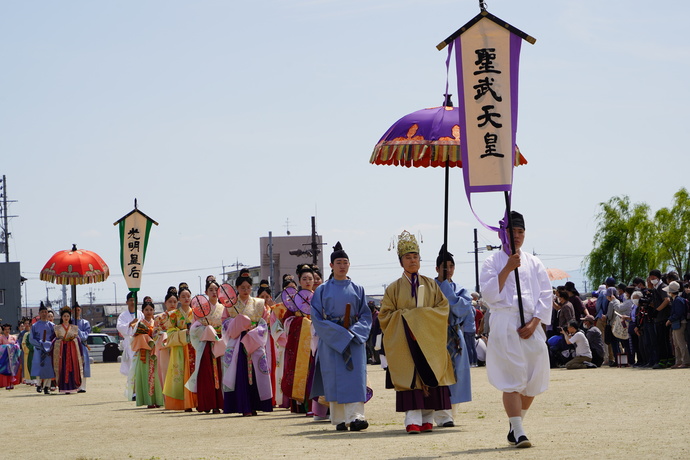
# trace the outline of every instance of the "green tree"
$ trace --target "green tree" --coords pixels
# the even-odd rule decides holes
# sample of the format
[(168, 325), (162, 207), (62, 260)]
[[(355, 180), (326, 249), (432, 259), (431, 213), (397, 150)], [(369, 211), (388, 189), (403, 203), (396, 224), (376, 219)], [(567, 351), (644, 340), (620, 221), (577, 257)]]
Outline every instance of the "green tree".
[(685, 273), (690, 271), (690, 195), (684, 187), (674, 194), (673, 207), (669, 208), (660, 208), (655, 215), (655, 223), (658, 234), (659, 252), (661, 268), (671, 267), (677, 271), (681, 277)]
[(612, 276), (619, 282), (629, 283), (636, 276), (646, 276), (649, 270), (658, 263), (658, 251), (653, 238), (655, 227), (654, 223), (649, 219), (650, 210), (648, 205), (643, 203), (631, 204), (629, 197), (624, 195), (620, 197), (614, 197), (605, 202), (600, 203), (601, 210), (596, 216), (597, 228), (593, 241), (593, 248), (584, 261), (586, 275), (593, 286), (601, 284), (607, 277)]

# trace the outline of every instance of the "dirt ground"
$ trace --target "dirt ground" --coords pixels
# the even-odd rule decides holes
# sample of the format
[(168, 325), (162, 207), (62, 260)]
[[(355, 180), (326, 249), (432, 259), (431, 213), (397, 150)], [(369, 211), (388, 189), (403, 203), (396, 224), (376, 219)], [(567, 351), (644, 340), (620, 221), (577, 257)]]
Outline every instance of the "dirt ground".
[(282, 409), (248, 418), (236, 415), (187, 413), (135, 407), (133, 402), (123, 400), (124, 379), (117, 363), (94, 364), (85, 394), (45, 396), (25, 384), (11, 391), (0, 390), (0, 404), (4, 418), (0, 437), (3, 447), (3, 458), (108, 459), (158, 459), (301, 458), (386, 459), (451, 457), (548, 459), (593, 458), (690, 458), (688, 419), (690, 370), (656, 370), (604, 368), (589, 370), (552, 369), (550, 390), (537, 398), (523, 423), (534, 447), (517, 450), (505, 441), (508, 423), (501, 404), (501, 394), (487, 382), (485, 368), (472, 368), (473, 401), (461, 405), (455, 428), (435, 428), (433, 433), (409, 435), (404, 432), (403, 415), (395, 412), (395, 392), (384, 389), (384, 373), (379, 366), (368, 366), (374, 397), (365, 407), (371, 428), (362, 432), (337, 432), (328, 422), (315, 422), (302, 415), (293, 415)]

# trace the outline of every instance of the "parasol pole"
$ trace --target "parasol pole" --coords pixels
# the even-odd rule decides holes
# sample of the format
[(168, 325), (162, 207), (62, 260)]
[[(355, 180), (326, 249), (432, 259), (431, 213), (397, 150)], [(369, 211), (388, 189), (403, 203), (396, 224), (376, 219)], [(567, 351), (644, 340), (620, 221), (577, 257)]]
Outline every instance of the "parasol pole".
[[(509, 192), (504, 190), (504, 195), (506, 204), (507, 226), (507, 231), (509, 235), (510, 243), (511, 254), (516, 254), (514, 238), (512, 231), (512, 223), (510, 201)], [(521, 327), (525, 327), (524, 309), (523, 308), (521, 293), (520, 281), (518, 267), (514, 269), (515, 276), (516, 286), (518, 301), (519, 313), (520, 315)]]
[[(442, 269), (441, 276), (442, 276), (441, 283), (446, 279), (446, 263), (448, 259), (447, 255), (448, 251), (448, 226), (449, 204), (449, 190), (450, 152), (447, 152), (444, 169), (445, 178), (444, 215), (444, 223), (443, 242), (445, 249), (442, 259)], [(446, 89), (445, 100), (443, 106), (446, 107), (453, 107), (451, 96)]]

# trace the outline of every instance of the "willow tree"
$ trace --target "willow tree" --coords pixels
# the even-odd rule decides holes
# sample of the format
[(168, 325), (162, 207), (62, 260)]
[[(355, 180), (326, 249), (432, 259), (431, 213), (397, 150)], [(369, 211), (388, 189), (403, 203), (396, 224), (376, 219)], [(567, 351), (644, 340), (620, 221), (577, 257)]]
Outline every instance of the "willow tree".
[(600, 285), (607, 277), (612, 276), (619, 282), (629, 283), (636, 276), (646, 276), (649, 270), (658, 263), (658, 251), (657, 246), (653, 238), (655, 227), (649, 216), (650, 212), (649, 205), (642, 203), (631, 204), (629, 197), (624, 195), (620, 197), (614, 197), (605, 202), (600, 203), (600, 210), (596, 217), (597, 227), (593, 240), (593, 249), (583, 262), (586, 266), (585, 272), (592, 285)]
[(659, 255), (664, 267), (673, 267), (681, 276), (690, 270), (690, 195), (685, 188), (681, 188), (674, 196), (673, 207), (669, 208), (662, 208), (656, 212), (655, 217), (656, 230), (658, 233)]

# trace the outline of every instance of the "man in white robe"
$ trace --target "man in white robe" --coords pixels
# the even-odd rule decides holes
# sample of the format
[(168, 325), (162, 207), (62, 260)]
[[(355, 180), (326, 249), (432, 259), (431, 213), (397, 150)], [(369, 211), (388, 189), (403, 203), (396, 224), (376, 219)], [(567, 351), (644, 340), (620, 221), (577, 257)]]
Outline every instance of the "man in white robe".
[[(510, 422), (508, 442), (519, 447), (531, 447), (522, 425), (522, 421), (535, 396), (547, 390), (549, 379), (549, 361), (545, 335), (542, 325), (549, 325), (551, 321), (552, 288), (545, 268), (539, 259), (527, 252), (520, 250), (525, 238), (524, 219), (520, 213), (511, 212), (512, 228), (506, 229), (513, 234), (516, 254), (509, 255), (502, 251), (493, 254), (484, 262), (480, 277), (481, 292), (490, 312), (490, 335), (487, 346), (486, 366), (489, 382), (503, 393), (503, 403)], [(524, 312), (525, 327), (521, 327), (515, 277), (515, 268), (519, 271), (522, 303)]]
[(133, 292), (127, 293), (127, 310), (123, 311), (118, 317), (117, 325), (117, 329), (123, 340), (123, 350), (121, 360), (120, 373), (126, 376), (129, 376), (134, 356), (131, 345), (132, 338), (135, 332), (133, 327), (137, 320), (143, 319), (143, 314), (136, 310), (136, 305)]

